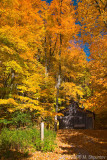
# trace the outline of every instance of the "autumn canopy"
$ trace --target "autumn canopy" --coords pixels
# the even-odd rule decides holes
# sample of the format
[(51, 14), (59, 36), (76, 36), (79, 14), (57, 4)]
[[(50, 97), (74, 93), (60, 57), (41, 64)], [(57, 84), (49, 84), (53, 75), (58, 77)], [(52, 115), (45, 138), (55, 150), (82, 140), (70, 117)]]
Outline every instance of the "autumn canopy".
[[(107, 102), (106, 93), (107, 95), (107, 33), (107, 4), (106, 0), (81, 0), (76, 7), (73, 5), (73, 1), (69, 0), (53, 0), (49, 5), (46, 1), (36, 0), (1, 0), (0, 3), (0, 123), (5, 120), (10, 121), (15, 113), (18, 112), (30, 114), (33, 123), (34, 121), (38, 122), (42, 119), (46, 121), (47, 125), (52, 124), (53, 126), (54, 118), (57, 120), (57, 112), (68, 105), (71, 98), (72, 98), (80, 103), (80, 107), (82, 106), (96, 113), (107, 112), (106, 106)], [(88, 63), (86, 54), (81, 46), (86, 43), (88, 43), (90, 51), (90, 60)]]

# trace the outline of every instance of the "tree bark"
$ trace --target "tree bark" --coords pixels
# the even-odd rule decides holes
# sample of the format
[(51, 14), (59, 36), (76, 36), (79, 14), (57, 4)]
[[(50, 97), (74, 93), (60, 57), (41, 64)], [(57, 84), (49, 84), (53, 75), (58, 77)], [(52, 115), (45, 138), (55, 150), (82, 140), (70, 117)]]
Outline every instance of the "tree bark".
[[(56, 99), (56, 113), (58, 113), (59, 103), (58, 104), (59, 98), (59, 90), (61, 83), (61, 52), (62, 40), (62, 36), (60, 32), (59, 37), (59, 44), (60, 42), (59, 51), (59, 71), (57, 81), (56, 90), (57, 88)], [(54, 127), (56, 132), (57, 130), (57, 114), (55, 117), (55, 126)], [(61, 3), (60, 6), (60, 19), (61, 19), (62, 5), (62, 0), (59, 2)], [(61, 22), (59, 24), (61, 27)]]

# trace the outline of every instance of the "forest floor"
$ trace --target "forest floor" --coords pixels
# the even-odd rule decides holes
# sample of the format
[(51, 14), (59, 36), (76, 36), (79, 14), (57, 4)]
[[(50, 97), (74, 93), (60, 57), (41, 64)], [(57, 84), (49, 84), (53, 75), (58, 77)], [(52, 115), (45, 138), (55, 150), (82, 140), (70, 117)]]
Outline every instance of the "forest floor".
[[(63, 130), (58, 130), (56, 142), (57, 144), (57, 146), (54, 152), (43, 152), (37, 151), (28, 156), (30, 157), (23, 158), (23, 154), (22, 157), (19, 153), (19, 157), (15, 158), (10, 158), (8, 160), (30, 160), (90, 160), (106, 160), (107, 158), (107, 130), (84, 130), (78, 129), (80, 130), (68, 129), (70, 130), (67, 129)], [(13, 157), (15, 155), (11, 156)], [(3, 158), (2, 160), (4, 160)]]

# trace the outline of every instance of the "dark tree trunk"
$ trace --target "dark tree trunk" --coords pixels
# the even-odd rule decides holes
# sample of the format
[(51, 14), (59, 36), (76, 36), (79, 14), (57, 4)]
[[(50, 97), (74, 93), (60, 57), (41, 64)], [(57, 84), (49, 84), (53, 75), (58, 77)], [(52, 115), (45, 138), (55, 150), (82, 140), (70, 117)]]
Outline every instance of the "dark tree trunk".
[[(59, 49), (59, 71), (58, 75), (56, 89), (57, 87), (56, 100), (56, 114), (58, 112), (59, 104), (58, 105), (59, 97), (59, 90), (61, 83), (61, 52), (62, 40), (62, 36), (60, 32), (59, 39), (60, 44)], [(57, 114), (55, 117), (55, 126), (54, 127), (56, 132), (57, 130)], [(62, 10), (61, 12), (62, 8), (62, 0), (59, 2), (61, 3), (60, 6), (60, 17), (61, 19), (61, 14)], [(61, 22), (60, 21), (59, 26), (61, 26)]]

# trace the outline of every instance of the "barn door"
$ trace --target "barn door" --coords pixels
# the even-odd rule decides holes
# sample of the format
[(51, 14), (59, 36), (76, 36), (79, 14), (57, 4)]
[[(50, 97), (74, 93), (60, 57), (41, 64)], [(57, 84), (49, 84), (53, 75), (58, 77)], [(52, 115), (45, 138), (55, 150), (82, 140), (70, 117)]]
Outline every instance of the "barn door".
[(74, 117), (74, 128), (85, 128), (85, 116), (81, 115), (82, 116), (78, 116)]
[(93, 127), (93, 121), (92, 117), (87, 117), (87, 129), (92, 129)]

